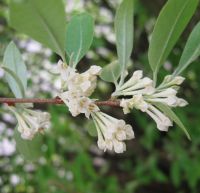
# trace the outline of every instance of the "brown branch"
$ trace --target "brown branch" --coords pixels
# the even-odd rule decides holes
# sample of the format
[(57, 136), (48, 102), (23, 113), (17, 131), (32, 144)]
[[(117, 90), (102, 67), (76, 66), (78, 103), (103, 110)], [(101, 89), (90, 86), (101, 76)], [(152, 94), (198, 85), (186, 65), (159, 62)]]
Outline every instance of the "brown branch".
[[(63, 104), (64, 102), (59, 98), (47, 99), (31, 98), (25, 98), (21, 99), (13, 98), (0, 98), (0, 103), (5, 103), (9, 105), (15, 105), (17, 103), (27, 103), (44, 104)], [(107, 101), (95, 101), (96, 105), (100, 106), (104, 106), (119, 107), (120, 105), (120, 104), (119, 100), (109, 100)]]

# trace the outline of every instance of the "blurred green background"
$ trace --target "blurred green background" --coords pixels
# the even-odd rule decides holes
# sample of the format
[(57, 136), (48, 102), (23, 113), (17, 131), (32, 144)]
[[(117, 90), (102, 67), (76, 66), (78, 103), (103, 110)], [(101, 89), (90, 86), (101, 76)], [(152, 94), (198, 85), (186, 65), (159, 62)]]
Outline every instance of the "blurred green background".
[[(48, 110), (52, 116), (52, 127), (43, 137), (43, 142), (40, 147), (42, 153), (39, 159), (33, 162), (27, 161), (17, 152), (13, 138), (13, 131), (16, 123), (14, 118), (1, 105), (0, 112), (0, 193), (7, 193), (122, 193), (200, 193), (200, 187), (200, 114), (200, 61), (198, 60), (185, 71), (184, 75), (186, 79), (180, 95), (189, 102), (188, 107), (175, 110), (189, 130), (193, 141), (188, 141), (183, 132), (176, 126), (170, 129), (168, 133), (162, 133), (157, 130), (155, 124), (145, 114), (135, 111), (124, 117), (120, 108), (104, 108), (105, 112), (119, 118), (125, 118), (128, 123), (131, 123), (135, 131), (136, 139), (127, 142), (127, 152), (123, 154), (104, 153), (97, 149), (95, 127), (83, 117), (72, 118), (64, 105), (56, 106), (35, 105), (36, 109)], [(22, 34), (16, 32), (8, 26), (8, 0), (0, 0), (0, 62), (6, 46), (10, 40), (14, 40), (22, 52), (29, 71), (29, 87), (26, 94), (30, 97), (55, 97), (59, 87), (59, 80), (48, 71), (55, 65), (59, 58), (46, 48)], [(93, 64), (103, 66), (116, 59), (115, 37), (113, 27), (114, 14), (120, 0), (65, 0), (68, 21), (73, 14), (86, 10), (92, 14), (96, 20), (95, 38), (91, 49), (86, 56), (80, 63), (78, 67), (81, 72)], [(134, 51), (132, 57), (134, 64), (130, 66), (130, 72), (137, 69), (143, 69), (146, 75), (151, 77), (150, 69), (147, 58), (148, 41), (149, 35), (152, 31), (155, 20), (162, 6), (167, 0), (137, 0), (135, 8), (135, 28)], [(200, 8), (197, 12), (179, 41), (159, 75), (160, 80), (165, 75), (171, 73), (175, 67), (185, 44), (187, 38), (193, 27), (200, 20)], [(112, 85), (99, 80), (97, 91), (93, 98), (107, 99), (114, 89)], [(0, 97), (13, 97), (3, 77), (4, 72), (0, 71)]]

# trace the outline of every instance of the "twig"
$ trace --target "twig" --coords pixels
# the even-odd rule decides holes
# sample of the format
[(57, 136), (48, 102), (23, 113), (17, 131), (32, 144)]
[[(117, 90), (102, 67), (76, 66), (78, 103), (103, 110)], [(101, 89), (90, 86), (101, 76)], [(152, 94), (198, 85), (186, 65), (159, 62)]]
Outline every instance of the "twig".
[[(27, 103), (44, 104), (63, 104), (64, 102), (59, 98), (48, 99), (32, 98), (24, 98), (20, 99), (16, 98), (0, 98), (0, 103), (5, 103), (9, 105), (15, 105), (17, 103)], [(120, 101), (118, 100), (109, 100), (107, 101), (96, 101), (95, 104), (99, 106), (104, 106), (119, 107), (120, 105)]]

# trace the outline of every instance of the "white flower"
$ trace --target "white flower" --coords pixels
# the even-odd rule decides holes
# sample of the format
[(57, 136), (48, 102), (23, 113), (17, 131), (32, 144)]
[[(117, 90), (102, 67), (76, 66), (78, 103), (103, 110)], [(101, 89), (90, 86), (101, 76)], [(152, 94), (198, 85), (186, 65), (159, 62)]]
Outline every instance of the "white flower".
[(188, 102), (185, 100), (181, 98), (177, 98), (177, 106), (180, 107), (184, 107), (188, 105)]
[(64, 61), (60, 60), (59, 59), (57, 66), (52, 69), (51, 72), (55, 74), (60, 74), (62, 80), (66, 81), (68, 77), (70, 70), (69, 71), (70, 67), (68, 67), (68, 65), (62, 62)]
[(78, 91), (81, 95), (82, 96), (87, 96), (87, 97), (91, 95), (94, 91), (96, 87), (97, 79), (97, 75), (99, 75), (101, 71), (101, 67), (97, 66), (91, 66), (90, 69), (85, 72), (80, 74), (78, 73), (76, 73), (68, 78), (66, 83), (69, 91)]
[(173, 77), (173, 75), (169, 75), (165, 76), (165, 77), (162, 83), (160, 84), (163, 85), (167, 86), (170, 87), (168, 86), (178, 85), (178, 86), (182, 84), (184, 82), (185, 78), (181, 76), (177, 76)]
[(89, 118), (91, 113), (99, 111), (99, 109), (97, 105), (94, 104), (95, 100), (93, 100), (87, 97), (79, 96), (78, 97), (78, 93), (74, 92), (67, 91), (58, 95), (68, 107), (70, 112), (71, 112), (72, 116), (76, 117), (77, 116), (82, 113), (85, 114), (86, 117)]
[(93, 112), (99, 111), (99, 108), (95, 105), (94, 100), (92, 100), (88, 98), (94, 91), (96, 87), (97, 83), (97, 77), (100, 73), (101, 71), (101, 67), (97, 66), (91, 66), (88, 70), (83, 73), (79, 73), (75, 71), (77, 70), (66, 65), (61, 61), (59, 61), (58, 64), (57, 70), (60, 75), (61, 73), (61, 78), (63, 81), (62, 88), (65, 92), (62, 93), (58, 95), (68, 107), (70, 112), (71, 112), (72, 116), (76, 116), (82, 113), (88, 118), (89, 118), (90, 114)]
[(140, 94), (134, 96), (130, 99), (122, 99), (120, 103), (120, 106), (123, 107), (124, 114), (126, 114), (130, 113), (130, 109), (131, 110), (134, 108), (139, 109), (144, 112), (147, 110), (148, 106), (148, 105), (144, 100), (142, 95)]
[(180, 86), (186, 78), (179, 76), (173, 77), (173, 75), (169, 75), (167, 76), (166, 76), (160, 86), (159, 85), (155, 92), (147, 97), (147, 100), (150, 102), (158, 102), (162, 103), (171, 107), (183, 107), (187, 105), (188, 103), (188, 102), (181, 98), (179, 98), (176, 96)]
[(85, 71), (88, 73), (92, 75), (100, 75), (102, 68), (99, 66), (94, 65), (90, 67), (88, 71)]
[(34, 111), (35, 110), (26, 109), (24, 114), (26, 114), (25, 117), (30, 117), (28, 116), (35, 117), (36, 117), (39, 124), (39, 131), (42, 132), (45, 128), (49, 128), (50, 126), (50, 114), (46, 112)]
[(115, 89), (117, 90), (111, 95), (114, 96), (130, 96), (142, 94), (150, 94), (154, 92), (155, 90), (153, 86), (153, 81), (149, 78), (146, 77), (142, 79), (143, 75), (142, 71), (135, 71), (130, 79), (121, 86)]
[(98, 135), (98, 143), (97, 141), (98, 146), (100, 149), (105, 151), (108, 150), (112, 151), (113, 150), (117, 153), (122, 153), (126, 150), (126, 146), (124, 142), (125, 140), (129, 140), (134, 138), (134, 133), (131, 126), (126, 124), (125, 121), (114, 118), (102, 112), (95, 112), (97, 113), (92, 113), (92, 117), (96, 126), (97, 131)]
[(92, 94), (96, 87), (97, 77), (101, 71), (101, 67), (97, 66), (91, 66), (86, 72), (82, 73), (81, 74), (76, 72), (72, 71), (67, 78), (66, 83), (68, 90), (58, 95), (68, 107), (71, 113), (74, 117), (82, 113), (88, 118), (89, 118), (91, 113), (99, 111), (99, 108), (94, 104), (95, 100), (89, 99), (88, 97)]
[(146, 107), (145, 103), (140, 104), (141, 100), (140, 100), (144, 95), (144, 101), (147, 102), (158, 102), (162, 103), (171, 107), (175, 107), (179, 106), (182, 107), (187, 105), (189, 103), (183, 99), (177, 97), (177, 92), (179, 88), (179, 86), (184, 80), (184, 78), (180, 76), (173, 77), (172, 75), (169, 75), (165, 77), (162, 83), (158, 88), (154, 88), (153, 86), (153, 82), (151, 79), (147, 78), (143, 78), (142, 79), (143, 75), (142, 71), (135, 71), (130, 79), (121, 86), (118, 88), (116, 90), (112, 95), (113, 96), (132, 96), (132, 98), (130, 99), (122, 99), (121, 104), (123, 108), (125, 114), (130, 112), (130, 111), (133, 107), (138, 108), (144, 111)]
[(156, 123), (157, 124), (157, 128), (161, 131), (168, 131), (168, 128), (171, 126), (173, 126), (173, 122), (166, 116), (160, 111), (152, 105), (149, 105), (149, 107), (147, 111), (146, 112)]
[(171, 107), (178, 107), (178, 106), (182, 107), (187, 105), (189, 103), (183, 99), (179, 98), (175, 95), (177, 95), (177, 90), (176, 90), (172, 88), (165, 88), (167, 89), (159, 90), (158, 90), (154, 93), (150, 95), (148, 95), (145, 97), (146, 101), (151, 102), (157, 102), (162, 103)]
[(76, 69), (73, 68), (69, 66), (61, 60), (59, 60), (57, 66), (52, 69), (51, 72), (51, 73), (55, 74), (60, 75), (61, 87), (62, 90), (65, 90), (66, 89), (68, 80), (72, 79), (77, 73), (76, 74)]
[(131, 99), (123, 99), (120, 104), (121, 107), (123, 107), (124, 113), (129, 113), (131, 109), (135, 108), (141, 110), (142, 112), (146, 112), (156, 123), (157, 124), (157, 128), (162, 131), (167, 131), (168, 129), (168, 127), (172, 126), (172, 122), (170, 119), (157, 109), (151, 104), (145, 101), (144, 97), (141, 95), (136, 95)]
[(142, 71), (137, 71), (133, 73), (132, 77), (113, 93), (113, 96), (133, 96), (129, 99), (121, 99), (120, 106), (122, 107), (125, 114), (129, 113), (134, 108), (141, 110), (142, 112), (146, 112), (156, 123), (158, 129), (162, 131), (167, 131), (169, 127), (173, 125), (173, 122), (163, 113), (154, 106), (155, 103), (161, 103), (170, 107), (183, 107), (189, 104), (185, 100), (176, 96), (180, 86), (184, 80), (184, 78), (180, 76), (173, 77), (172, 75), (166, 76), (160, 86), (156, 88), (153, 87), (152, 80), (148, 78), (142, 78)]
[(9, 107), (9, 110), (16, 116), (18, 123), (18, 130), (21, 134), (21, 137), (24, 139), (28, 140), (32, 140), (36, 133), (40, 132), (40, 133), (44, 131), (44, 129), (46, 129), (50, 127), (50, 114), (46, 112), (42, 112), (31, 110), (24, 107), (26, 106), (22, 106), (17, 108), (13, 107)]

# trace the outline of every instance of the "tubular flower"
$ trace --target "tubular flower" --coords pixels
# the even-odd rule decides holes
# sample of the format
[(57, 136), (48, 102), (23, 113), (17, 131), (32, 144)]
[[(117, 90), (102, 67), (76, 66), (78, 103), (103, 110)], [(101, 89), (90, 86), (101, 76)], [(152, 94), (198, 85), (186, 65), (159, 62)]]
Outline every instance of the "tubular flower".
[(83, 96), (89, 97), (94, 91), (96, 87), (97, 77), (97, 75), (99, 75), (101, 71), (101, 67), (95, 66), (91, 66), (90, 69), (85, 72), (80, 74), (79, 73), (75, 73), (72, 77), (71, 75), (66, 82), (67, 86), (69, 91), (78, 91), (82, 97)]
[(167, 88), (165, 89), (159, 90), (154, 93), (150, 95), (148, 95), (145, 97), (146, 101), (151, 102), (157, 102), (162, 103), (168, 106), (173, 107), (183, 107), (187, 105), (188, 103), (184, 99), (180, 98), (177, 97), (176, 94), (177, 96), (177, 91), (175, 89), (171, 88)]
[(176, 96), (181, 84), (182, 84), (185, 79), (184, 77), (178, 76), (174, 77), (171, 75), (169, 75), (165, 77), (163, 81), (157, 89), (156, 87), (155, 93), (146, 97), (149, 102), (159, 102), (171, 107), (183, 107), (187, 105), (188, 103), (187, 101), (181, 98), (179, 98)]
[(184, 82), (185, 78), (181, 76), (177, 76), (173, 77), (173, 75), (169, 75), (165, 76), (165, 77), (163, 81), (159, 87), (157, 88), (161, 88), (166, 87), (164, 88), (168, 87), (171, 87), (177, 85), (175, 86), (179, 86)]
[(28, 140), (32, 140), (35, 135), (39, 132), (41, 133), (46, 129), (50, 127), (50, 114), (46, 112), (42, 112), (31, 110), (25, 107), (16, 108), (14, 107), (9, 107), (9, 110), (15, 115), (18, 122), (18, 130), (21, 134), (21, 137), (24, 139)]
[(123, 153), (126, 149), (126, 145), (124, 142), (125, 140), (129, 140), (134, 138), (134, 133), (132, 129), (131, 125), (126, 124), (125, 121), (114, 118), (104, 113), (99, 111), (100, 112), (92, 113), (92, 117), (94, 121), (97, 131), (98, 135), (98, 139), (97, 143), (99, 148), (104, 151), (108, 150), (112, 151), (113, 150), (117, 153)]
[(61, 78), (63, 81), (67, 81), (69, 77), (73, 76), (75, 74), (76, 70), (70, 67), (65, 63), (64, 64), (62, 60), (59, 60), (57, 65), (58, 66), (53, 69), (52, 70), (51, 72), (55, 74), (60, 74)]
[(146, 112), (156, 123), (157, 127), (160, 131), (168, 131), (168, 128), (171, 126), (173, 126), (173, 122), (165, 115), (155, 107), (153, 105), (149, 105), (149, 106)]
[(146, 112), (156, 123), (158, 129), (162, 131), (167, 131), (169, 127), (173, 125), (171, 120), (164, 114), (156, 108), (156, 107), (149, 103), (145, 101), (142, 95), (136, 95), (135, 97), (134, 95), (132, 99), (123, 99), (121, 102), (120, 106), (123, 107), (124, 113), (130, 112), (131, 109), (135, 108), (141, 110), (142, 112)]
[(141, 94), (133, 96), (131, 99), (122, 99), (120, 103), (120, 106), (123, 107), (124, 114), (126, 114), (130, 113), (130, 111), (134, 108), (141, 110), (142, 112), (146, 112), (146, 111), (148, 108), (148, 103), (144, 101), (143, 96)]
[(131, 96), (141, 94), (153, 93), (155, 89), (154, 89), (153, 85), (153, 81), (149, 78), (146, 77), (142, 79), (143, 75), (142, 71), (138, 70), (139, 71), (135, 71), (130, 79), (121, 86), (118, 88), (116, 90), (112, 95), (113, 96)]

